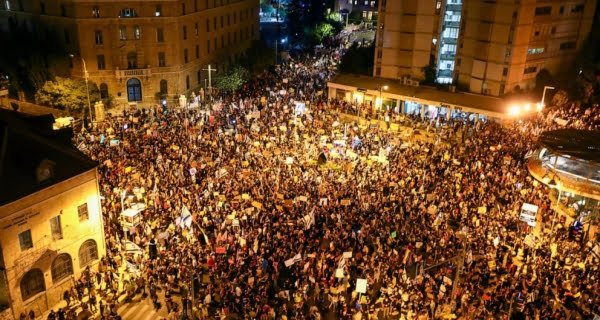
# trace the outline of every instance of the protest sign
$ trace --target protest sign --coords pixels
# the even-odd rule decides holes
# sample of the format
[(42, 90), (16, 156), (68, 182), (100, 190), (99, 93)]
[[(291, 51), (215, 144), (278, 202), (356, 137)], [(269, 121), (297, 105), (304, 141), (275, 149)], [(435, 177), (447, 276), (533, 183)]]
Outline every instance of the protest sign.
[(215, 252), (218, 254), (225, 254), (226, 252), (226, 248), (224, 247), (216, 247)]
[(487, 213), (487, 207), (485, 206), (480, 206), (482, 207), (478, 207), (478, 214), (483, 214)]
[(294, 258), (290, 258), (292, 259), (285, 260), (284, 263), (286, 267), (289, 267), (295, 263), (295, 262)]
[(346, 251), (348, 252), (343, 252), (343, 256), (341, 256), (345, 259), (352, 258), (352, 253), (353, 255), (352, 251)]
[(367, 279), (357, 279), (356, 285), (356, 289), (355, 291), (359, 293), (364, 294), (366, 293), (367, 285)]
[(523, 203), (520, 214), (519, 220), (526, 222), (528, 225), (534, 227), (536, 224), (536, 217), (539, 207), (535, 205), (527, 203)]
[(296, 198), (297, 201), (307, 202), (308, 198), (305, 196), (299, 196), (297, 197)]
[(260, 210), (261, 208), (262, 210), (262, 203), (256, 201), (252, 201), (251, 205), (256, 208)]
[(337, 268), (335, 273), (335, 277), (338, 278), (343, 278), (344, 276), (344, 274), (343, 269), (339, 268)]
[(349, 199), (344, 199), (342, 200), (341, 201), (341, 205), (348, 206), (351, 204), (351, 200)]
[(250, 197), (248, 194), (244, 193), (244, 195), (243, 193), (241, 197), (243, 200), (247, 200), (251, 198)]

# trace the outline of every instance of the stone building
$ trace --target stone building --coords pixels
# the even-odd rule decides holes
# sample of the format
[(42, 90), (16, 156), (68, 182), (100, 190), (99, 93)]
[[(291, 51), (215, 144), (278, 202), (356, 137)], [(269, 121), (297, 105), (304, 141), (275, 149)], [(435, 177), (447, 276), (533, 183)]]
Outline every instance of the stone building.
[(74, 282), (87, 267), (95, 266), (106, 251), (104, 240), (98, 181), (97, 164), (75, 149), (70, 142), (69, 134), (52, 130), (51, 122), (44, 122), (48, 117), (26, 117), (11, 111), (0, 110), (0, 287), (0, 319), (18, 318), (22, 312), (26, 314), (32, 309), (38, 316), (62, 300), (64, 290), (72, 286)]
[(175, 97), (196, 88), (207, 86), (208, 75), (206, 69), (209, 64), (218, 71), (234, 61), (251, 45), (252, 41), (259, 38), (259, 0), (170, 0), (154, 1), (136, 0), (132, 1), (100, 0), (93, 1), (81, 0), (1, 0), (0, 5), (0, 27), (8, 26), (8, 20), (23, 23), (38, 22), (59, 35), (68, 51), (71, 76), (85, 78), (86, 69), (90, 80), (98, 85), (103, 99), (111, 95), (117, 104), (123, 105), (130, 103), (146, 106), (157, 103), (160, 97), (168, 96), (168, 101), (176, 101)]

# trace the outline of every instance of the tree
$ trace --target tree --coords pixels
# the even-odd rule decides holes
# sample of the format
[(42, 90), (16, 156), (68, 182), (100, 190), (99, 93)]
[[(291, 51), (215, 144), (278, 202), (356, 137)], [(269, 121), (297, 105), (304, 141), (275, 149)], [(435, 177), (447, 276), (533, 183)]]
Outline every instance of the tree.
[(243, 67), (239, 65), (235, 65), (225, 72), (221, 73), (216, 77), (215, 81), (215, 85), (218, 89), (226, 91), (234, 91), (241, 87), (249, 78), (249, 74), (248, 70)]
[(317, 43), (321, 43), (327, 38), (333, 35), (334, 33), (334, 28), (331, 24), (324, 22), (322, 22), (315, 28), (314, 33), (314, 39)]
[(254, 40), (251, 45), (245, 52), (243, 56), (240, 60), (240, 64), (244, 66), (248, 71), (252, 73), (256, 73), (261, 72), (273, 64), (275, 55), (274, 49), (268, 47), (263, 41), (259, 40)]
[(535, 90), (540, 93), (543, 92), (545, 86), (555, 86), (555, 82), (556, 82), (553, 76), (548, 70), (544, 68), (539, 71), (536, 75)]
[(568, 99), (568, 95), (566, 91), (564, 90), (560, 90), (553, 96), (552, 101), (552, 105), (561, 107), (567, 104), (569, 100)]
[[(37, 103), (48, 106), (66, 110), (75, 114), (82, 112), (82, 108), (87, 108), (88, 103), (87, 96), (86, 85), (84, 81), (80, 79), (76, 79), (57, 77), (54, 81), (48, 81), (36, 92), (35, 97)], [(90, 104), (94, 104), (95, 102), (100, 100), (100, 96), (98, 88), (96, 84), (91, 81), (88, 85), (89, 88)]]
[(424, 77), (424, 80), (421, 82), (424, 84), (428, 84), (432, 85), (436, 83), (437, 70), (435, 66), (433, 65), (429, 65), (423, 68)]
[(360, 10), (352, 10), (350, 14), (348, 19), (350, 23), (357, 25), (363, 22), (363, 18), (362, 13)]
[(23, 23), (19, 24), (16, 19), (8, 18), (8, 28), (0, 32), (0, 42), (4, 48), (10, 48), (10, 50), (0, 50), (0, 73), (9, 76), (11, 92), (24, 91), (26, 95), (30, 97), (48, 81), (57, 75), (68, 75), (68, 56), (63, 45), (63, 39), (57, 33), (55, 29), (47, 26), (38, 21), (33, 21), (28, 24)]
[(345, 73), (361, 74), (371, 76), (372, 74), (372, 69), (374, 58), (374, 44), (370, 46), (359, 46), (355, 41), (347, 51), (342, 58), (340, 63), (339, 70)]

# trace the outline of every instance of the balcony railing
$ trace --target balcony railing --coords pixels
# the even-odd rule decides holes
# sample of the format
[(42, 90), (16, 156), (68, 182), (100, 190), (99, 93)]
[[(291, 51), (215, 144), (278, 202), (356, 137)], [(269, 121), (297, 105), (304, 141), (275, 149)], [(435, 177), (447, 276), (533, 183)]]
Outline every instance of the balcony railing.
[(130, 77), (150, 77), (151, 75), (151, 69), (149, 68), (146, 68), (142, 69), (131, 69), (121, 70), (119, 69), (115, 71), (115, 75), (118, 79)]

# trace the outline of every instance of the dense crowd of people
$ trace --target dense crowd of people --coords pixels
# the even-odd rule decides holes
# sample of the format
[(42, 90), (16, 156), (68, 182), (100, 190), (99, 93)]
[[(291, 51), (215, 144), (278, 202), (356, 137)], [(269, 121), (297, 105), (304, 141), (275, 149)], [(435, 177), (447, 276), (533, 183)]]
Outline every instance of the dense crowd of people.
[[(193, 109), (160, 107), (119, 115), (78, 136), (76, 144), (100, 164), (100, 182), (108, 251), (96, 270), (83, 278), (88, 287), (65, 297), (94, 293), (94, 285), (118, 291), (119, 278), (113, 275), (125, 263), (129, 268), (123, 290), (152, 300), (157, 309), (165, 307), (170, 318), (179, 319), (183, 315), (197, 319), (231, 318), (250, 319), (436, 319), (453, 314), (460, 319), (507, 318), (509, 313), (519, 312), (529, 319), (589, 319), (600, 312), (598, 258), (567, 237), (567, 225), (561, 219), (551, 231), (554, 215), (546, 186), (533, 181), (525, 167), (524, 156), (535, 145), (535, 133), (555, 125), (551, 118), (560, 117), (581, 128), (597, 128), (598, 112), (580, 110), (554, 111), (543, 121), (532, 121), (532, 131), (491, 122), (448, 122), (448, 139), (436, 139), (437, 133), (418, 139), (381, 125), (364, 125), (343, 120), (339, 111), (357, 107), (328, 99), (326, 86), (344, 49), (336, 42), (299, 56), (253, 78), (238, 91), (213, 95), (199, 95), (199, 106)], [(140, 223), (124, 229), (120, 212), (136, 203), (145, 203)], [(540, 209), (535, 230), (518, 219), (522, 203), (536, 204)], [(96, 305), (96, 297), (89, 309), (107, 319), (118, 319), (115, 302)], [(128, 242), (143, 248), (141, 253), (126, 253)], [(462, 139), (453, 139), (459, 131)]]

